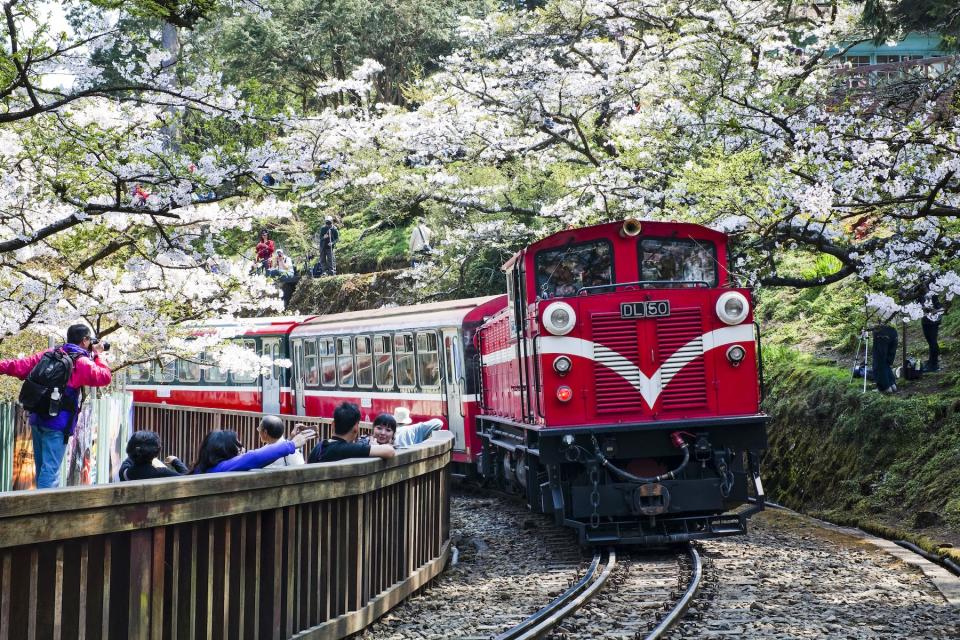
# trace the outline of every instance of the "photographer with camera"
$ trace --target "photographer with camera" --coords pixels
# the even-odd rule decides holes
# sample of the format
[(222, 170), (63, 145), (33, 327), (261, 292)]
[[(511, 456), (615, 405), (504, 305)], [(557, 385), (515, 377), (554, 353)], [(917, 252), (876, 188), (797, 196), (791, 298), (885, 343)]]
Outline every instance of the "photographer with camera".
[(109, 349), (109, 343), (98, 340), (89, 327), (83, 324), (74, 324), (67, 329), (66, 344), (27, 357), (0, 361), (0, 374), (14, 376), (24, 381), (18, 400), (30, 414), (38, 489), (56, 487), (66, 444), (75, 427), (83, 399), (82, 387), (104, 387), (111, 383), (111, 369), (99, 358), (102, 352)]

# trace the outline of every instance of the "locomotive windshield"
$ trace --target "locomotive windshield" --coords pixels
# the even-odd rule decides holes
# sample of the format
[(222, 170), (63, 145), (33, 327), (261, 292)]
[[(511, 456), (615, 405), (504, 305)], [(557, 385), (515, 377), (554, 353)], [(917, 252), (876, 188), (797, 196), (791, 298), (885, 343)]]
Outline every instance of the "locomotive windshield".
[(545, 298), (575, 296), (582, 287), (600, 287), (613, 284), (614, 278), (612, 263), (612, 247), (608, 240), (600, 240), (591, 242), (571, 244), (559, 248), (540, 251), (536, 256), (537, 291), (539, 296)]
[(641, 281), (651, 286), (717, 286), (716, 250), (712, 242), (689, 239), (663, 238), (647, 238), (640, 239), (639, 252)]

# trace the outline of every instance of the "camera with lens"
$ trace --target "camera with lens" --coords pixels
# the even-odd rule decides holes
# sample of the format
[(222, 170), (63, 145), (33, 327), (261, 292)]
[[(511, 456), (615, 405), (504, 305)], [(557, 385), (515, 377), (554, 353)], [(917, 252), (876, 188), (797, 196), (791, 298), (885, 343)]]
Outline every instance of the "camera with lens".
[(101, 341), (99, 338), (92, 338), (91, 341), (91, 346), (102, 343), (104, 351), (110, 351), (110, 342), (105, 340)]

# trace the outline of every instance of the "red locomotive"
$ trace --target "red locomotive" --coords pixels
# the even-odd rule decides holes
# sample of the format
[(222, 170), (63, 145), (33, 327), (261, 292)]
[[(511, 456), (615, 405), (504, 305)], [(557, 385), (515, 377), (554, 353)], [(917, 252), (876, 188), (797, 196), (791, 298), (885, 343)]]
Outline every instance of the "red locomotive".
[[(559, 232), (517, 253), (505, 266), (508, 295), (322, 316), (240, 320), (237, 328), (251, 349), (274, 358), (290, 358), (294, 366), (257, 377), (241, 377), (182, 361), (161, 366), (132, 368), (128, 379), (137, 401), (322, 416), (329, 416), (340, 401), (356, 402), (366, 420), (404, 405), (417, 420), (440, 416), (456, 437), (454, 461), (500, 483), (520, 487), (534, 510), (553, 513), (558, 522), (577, 528), (582, 542), (666, 543), (745, 532), (747, 517), (764, 506), (757, 458), (766, 445), (766, 417), (759, 410), (758, 357), (749, 292), (729, 285), (726, 235), (697, 225), (630, 221)], [(755, 504), (732, 515), (730, 510), (746, 503), (751, 489), (757, 494)]]
[[(766, 416), (759, 411), (758, 357), (749, 291), (730, 286), (726, 235), (694, 224), (625, 221), (557, 233), (518, 252), (506, 265), (508, 305), (479, 329), (482, 372), (481, 413), (476, 426), (484, 442), (480, 473), (523, 487), (532, 508), (553, 514), (558, 522), (578, 529), (582, 543), (617, 541), (656, 544), (745, 532), (747, 518), (764, 504), (757, 459), (766, 445)], [(757, 504), (733, 516), (725, 513), (747, 502), (748, 484), (756, 490)]]

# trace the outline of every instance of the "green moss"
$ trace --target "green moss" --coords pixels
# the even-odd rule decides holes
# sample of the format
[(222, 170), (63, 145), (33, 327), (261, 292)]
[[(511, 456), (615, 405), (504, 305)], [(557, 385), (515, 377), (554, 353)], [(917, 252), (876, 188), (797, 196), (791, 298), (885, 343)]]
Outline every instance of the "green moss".
[(847, 370), (815, 361), (812, 357), (784, 348), (773, 348), (764, 353), (768, 391), (765, 407), (771, 417), (770, 446), (765, 461), (766, 482), (774, 499), (804, 511), (827, 513), (834, 522), (838, 514), (859, 521), (912, 522), (912, 513), (929, 510), (940, 515), (948, 526), (960, 527), (960, 501), (955, 494), (960, 483), (960, 397), (956, 389), (908, 397), (882, 396), (869, 387), (864, 394), (860, 382), (852, 379)]

